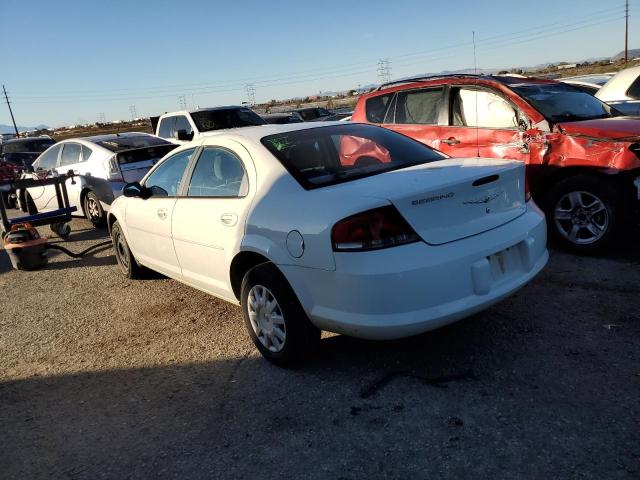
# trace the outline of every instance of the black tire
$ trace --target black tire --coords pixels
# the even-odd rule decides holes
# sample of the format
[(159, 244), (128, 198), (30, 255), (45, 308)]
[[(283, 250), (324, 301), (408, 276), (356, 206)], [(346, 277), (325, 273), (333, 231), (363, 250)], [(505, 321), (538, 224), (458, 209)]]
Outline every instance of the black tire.
[[(264, 263), (253, 268), (244, 276), (241, 288), (241, 303), (244, 321), (248, 332), (255, 346), (268, 361), (283, 367), (294, 366), (317, 349), (321, 335), (321, 331), (312, 325), (292, 289), (280, 271), (272, 263)], [(254, 316), (254, 321), (258, 324), (269, 323), (270, 335), (264, 329), (257, 333), (250, 317), (250, 304), (249, 296), (253, 291), (254, 295), (261, 287), (267, 289), (268, 293), (277, 302), (272, 313), (280, 318), (277, 323), (273, 318), (260, 321)], [(283, 342), (277, 334), (277, 329), (285, 334)], [(282, 341), (281, 346), (275, 343)]]
[(111, 236), (114, 247), (117, 263), (120, 269), (125, 276), (130, 279), (140, 279), (146, 277), (146, 268), (138, 264), (133, 255), (129, 247), (118, 221), (113, 224), (111, 231)]
[(618, 239), (618, 234), (624, 224), (623, 201), (613, 181), (600, 177), (584, 174), (580, 174), (561, 180), (551, 188), (545, 198), (545, 209), (550, 237), (559, 247), (568, 251), (582, 255), (589, 255), (602, 253)]
[(26, 209), (25, 211), (30, 215), (34, 215), (38, 213), (37, 208), (31, 196), (28, 192), (25, 192), (25, 196), (24, 197), (25, 199)]
[(86, 193), (83, 202), (83, 208), (85, 216), (96, 228), (102, 228), (106, 226), (106, 215), (97, 196), (94, 192), (90, 191)]

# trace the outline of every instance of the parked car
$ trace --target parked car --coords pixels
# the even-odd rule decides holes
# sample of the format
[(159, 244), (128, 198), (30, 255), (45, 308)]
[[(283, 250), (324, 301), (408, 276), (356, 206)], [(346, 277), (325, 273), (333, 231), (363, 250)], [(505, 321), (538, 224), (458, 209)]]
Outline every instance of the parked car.
[[(121, 133), (64, 140), (47, 149), (32, 165), (29, 173), (24, 173), (25, 177), (40, 178), (44, 176), (72, 171), (78, 176), (66, 182), (70, 205), (77, 207), (79, 212), (83, 214), (97, 227), (104, 225), (107, 211), (115, 198), (120, 195), (123, 186), (127, 183), (141, 179), (157, 160), (178, 146), (158, 137), (143, 133)], [(17, 191), (19, 203), (23, 211), (31, 213), (46, 212), (57, 208), (56, 192), (54, 186), (42, 186)]]
[(323, 126), (305, 123), (237, 129), (179, 147), (156, 165), (141, 182), (127, 185), (107, 214), (119, 268), (129, 279), (142, 275), (144, 266), (233, 303), (240, 303), (249, 335), (261, 353), (272, 362), (286, 364), (307, 353), (324, 330), (370, 339), (389, 339), (413, 335), (445, 325), (488, 307), (522, 287), (541, 270), (547, 261), (545, 216), (528, 197), (522, 162), (487, 159), (452, 159), (407, 137), (377, 126), (337, 122)]
[(332, 112), (324, 108), (318, 107), (309, 107), (305, 108), (302, 108), (291, 111), (298, 114), (302, 117), (304, 121), (311, 121), (323, 117), (329, 116), (333, 114)]
[(626, 115), (635, 116), (640, 116), (640, 66), (626, 69), (619, 72), (613, 77), (596, 93), (596, 97), (603, 101), (613, 106), (619, 111)]
[(597, 91), (615, 75), (614, 73), (605, 73), (603, 74), (597, 74), (568, 77), (557, 79), (560, 81), (574, 86), (590, 94), (595, 95)]
[(546, 212), (551, 234), (560, 245), (575, 252), (586, 254), (601, 251), (629, 225), (637, 214), (640, 197), (640, 120), (622, 116), (615, 109), (592, 96), (569, 85), (551, 80), (497, 76), (457, 75), (414, 79), (389, 84), (360, 97), (351, 121), (377, 124), (409, 136), (454, 157), (467, 156), (516, 159), (526, 163), (529, 183), (535, 200)]
[(247, 107), (239, 106), (226, 106), (224, 107), (207, 108), (190, 111), (178, 111), (151, 118), (153, 128), (157, 136), (178, 144), (182, 144), (200, 137), (206, 133), (226, 129), (262, 125), (266, 123), (260, 116)]
[(40, 154), (52, 145), (56, 143), (51, 137), (33, 137), (31, 138), (24, 138), (8, 140), (0, 145), (0, 159), (14, 165), (16, 168), (21, 169), (31, 165)]
[(334, 113), (330, 114), (332, 115), (319, 117), (310, 121), (314, 122), (323, 121), (336, 121), (347, 120), (351, 118), (352, 112), (347, 112), (345, 113)]
[(304, 121), (302, 117), (296, 112), (289, 112), (285, 113), (280, 113), (262, 114), (261, 117), (269, 124), (278, 124), (299, 123)]

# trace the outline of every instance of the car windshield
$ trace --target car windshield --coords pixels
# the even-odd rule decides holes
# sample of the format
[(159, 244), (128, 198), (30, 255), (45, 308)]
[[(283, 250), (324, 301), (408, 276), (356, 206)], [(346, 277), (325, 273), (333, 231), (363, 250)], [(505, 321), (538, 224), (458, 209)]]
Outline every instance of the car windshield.
[(55, 141), (51, 139), (35, 139), (31, 140), (27, 140), (9, 141), (0, 146), (2, 153), (40, 152), (42, 152), (55, 143)]
[(554, 123), (613, 117), (619, 115), (616, 110), (589, 94), (572, 86), (562, 83), (551, 83), (547, 84), (531, 84), (512, 86), (513, 90), (531, 104), (535, 108), (548, 120)]
[(248, 108), (232, 108), (228, 109), (204, 110), (190, 113), (197, 127), (200, 132), (249, 126), (263, 125), (267, 122), (257, 114)]
[(86, 139), (109, 150), (115, 152), (120, 152), (126, 150), (151, 147), (163, 145), (167, 145), (169, 143), (165, 140), (151, 135), (135, 135), (129, 136), (123, 135), (96, 139)]
[(351, 125), (345, 124), (286, 132), (265, 137), (261, 140), (263, 145), (279, 160), (304, 188), (311, 189), (348, 181), (393, 170), (443, 159), (445, 155), (401, 134), (376, 126), (359, 124)]

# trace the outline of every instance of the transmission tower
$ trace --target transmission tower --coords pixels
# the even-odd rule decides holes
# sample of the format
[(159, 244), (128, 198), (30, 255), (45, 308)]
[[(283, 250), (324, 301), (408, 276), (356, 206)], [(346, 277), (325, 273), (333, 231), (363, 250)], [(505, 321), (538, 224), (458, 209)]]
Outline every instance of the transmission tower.
[(104, 112), (99, 112), (97, 118), (98, 123), (106, 123), (106, 118)]
[(187, 108), (187, 104), (186, 95), (179, 95), (178, 97), (179, 109), (182, 110), (186, 110)]
[(377, 64), (378, 65), (377, 70), (381, 83), (386, 83), (390, 82), (391, 78), (391, 62), (389, 58), (380, 58)]
[(136, 119), (137, 117), (136, 106), (134, 105), (130, 105), (129, 107), (131, 118), (132, 121)]
[(245, 90), (247, 98), (247, 100), (250, 105), (254, 105), (255, 103), (255, 88), (254, 84), (246, 84), (245, 86)]

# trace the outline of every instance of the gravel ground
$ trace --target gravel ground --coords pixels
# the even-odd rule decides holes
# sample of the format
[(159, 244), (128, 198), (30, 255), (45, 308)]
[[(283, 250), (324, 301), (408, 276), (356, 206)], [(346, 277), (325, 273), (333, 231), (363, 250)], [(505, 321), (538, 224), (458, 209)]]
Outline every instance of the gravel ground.
[[(127, 281), (120, 275), (110, 247), (77, 261), (55, 253), (45, 271), (12, 272), (6, 255), (0, 252), (1, 321), (0, 325), (0, 478), (99, 478), (307, 478), (311, 479), (410, 478), (640, 478), (640, 253), (636, 234), (627, 247), (606, 258), (579, 258), (554, 251), (544, 272), (517, 295), (482, 313), (445, 328), (403, 341), (369, 342), (327, 334), (317, 355), (302, 368), (284, 371), (261, 360), (246, 336), (239, 308), (168, 279)], [(106, 232), (93, 230), (85, 220), (75, 220), (67, 247), (78, 251), (106, 238)]]

